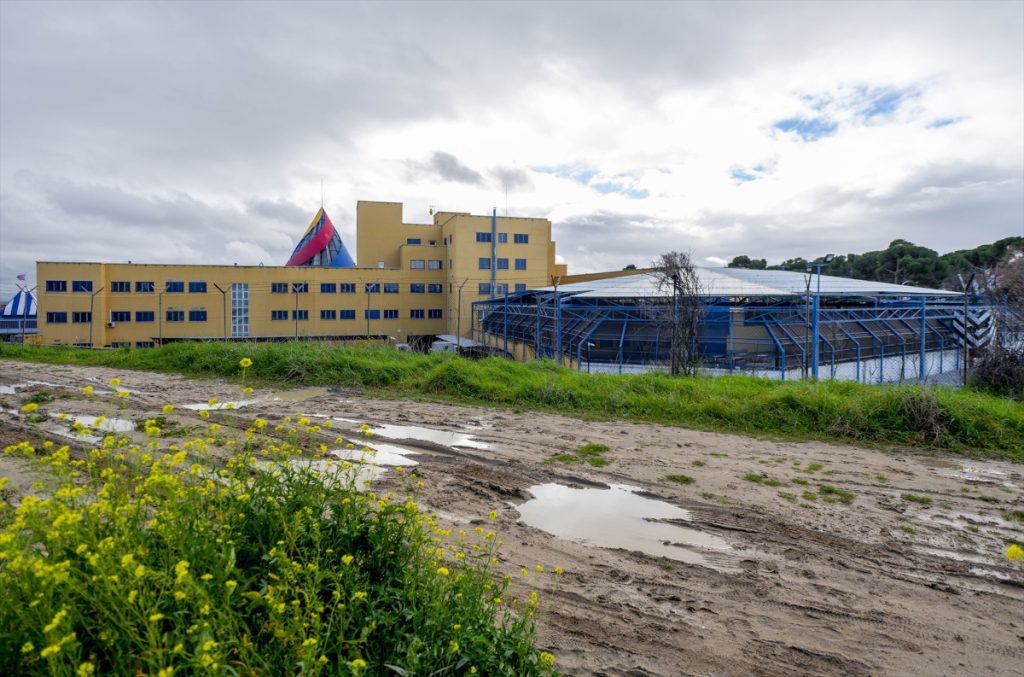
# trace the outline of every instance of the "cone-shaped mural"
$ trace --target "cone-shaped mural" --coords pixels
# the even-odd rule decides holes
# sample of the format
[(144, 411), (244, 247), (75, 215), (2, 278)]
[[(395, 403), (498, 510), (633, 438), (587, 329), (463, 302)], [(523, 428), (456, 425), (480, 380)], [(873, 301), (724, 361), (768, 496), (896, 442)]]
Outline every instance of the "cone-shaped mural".
[(347, 250), (331, 221), (321, 206), (306, 232), (297, 245), (285, 266), (317, 266), (346, 268), (355, 266), (355, 262)]

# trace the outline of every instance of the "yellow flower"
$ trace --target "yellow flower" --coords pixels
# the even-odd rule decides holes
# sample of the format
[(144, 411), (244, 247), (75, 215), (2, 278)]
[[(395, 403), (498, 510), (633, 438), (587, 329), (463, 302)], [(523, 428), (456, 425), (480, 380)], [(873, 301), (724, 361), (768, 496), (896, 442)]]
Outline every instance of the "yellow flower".
[(225, 582), (225, 586), (230, 590), (234, 590), (237, 586), (237, 582), (233, 580), (229, 580)]
[(168, 414), (172, 412), (174, 408), (173, 404), (169, 403), (165, 404), (162, 410), (164, 414)]
[(145, 566), (140, 564), (135, 568), (134, 573), (135, 577), (140, 578), (144, 576), (146, 571)]
[(149, 621), (154, 623), (159, 621), (163, 619), (164, 615), (158, 612), (150, 615), (149, 617)]
[(353, 598), (357, 600), (365, 599), (367, 597), (367, 593), (363, 591), (358, 591), (353, 594)]
[(84, 387), (82, 392), (85, 396), (90, 397), (93, 395), (94, 389), (92, 385), (88, 385)]
[(436, 571), (437, 574), (441, 576), (448, 576), (450, 572), (449, 571), (446, 567), (439, 567)]
[(180, 583), (188, 576), (190, 564), (185, 560), (181, 560), (174, 567), (176, 578), (176, 582)]
[(354, 670), (360, 670), (365, 669), (367, 665), (366, 661), (360, 658), (357, 658), (350, 662), (350, 668)]
[(173, 666), (169, 666), (158, 671), (157, 677), (171, 677), (174, 672)]
[(319, 641), (315, 638), (309, 638), (304, 640), (302, 644), (303, 647), (307, 647), (316, 646)]
[(246, 357), (241, 359), (239, 365), (244, 369), (248, 368), (252, 366), (253, 362), (250, 358)]
[(116, 378), (112, 378), (109, 382), (110, 385), (115, 387), (120, 386), (121, 382), (120, 378)]
[(541, 652), (539, 659), (542, 666), (547, 667), (552, 667), (555, 662), (555, 657), (553, 654), (546, 652)]
[(537, 592), (533, 591), (530, 595), (530, 599), (529, 601), (530, 605), (536, 607), (539, 603), (539, 597)]
[(542, 573), (543, 571), (544, 570), (542, 565), (538, 564), (535, 568), (538, 573)]
[(137, 590), (134, 589), (129, 592), (128, 597), (127, 597), (129, 604), (133, 604), (137, 598), (138, 594)]
[(27, 413), (31, 413), (35, 412), (38, 408), (38, 404), (34, 402), (30, 402), (22, 407), (20, 411)]
[(95, 667), (93, 663), (89, 662), (84, 662), (80, 664), (77, 670), (77, 677), (88, 677), (95, 673)]
[(215, 398), (210, 398), (207, 403), (209, 407), (213, 407), (217, 404), (218, 400)]
[(35, 648), (32, 642), (26, 642), (21, 648), (21, 653), (26, 654), (31, 653)]
[(246, 394), (252, 394), (255, 390), (251, 387), (245, 387), (242, 392)]
[(496, 520), (498, 516), (498, 515), (497, 511), (493, 510), (489, 512), (489, 519), (492, 520)]
[(347, 566), (351, 565), (351, 564), (354, 559), (355, 558), (351, 555), (345, 555), (341, 558), (344, 565)]
[(198, 413), (199, 417), (205, 420), (210, 418), (210, 415), (208, 410), (200, 410)]
[(122, 398), (126, 398), (129, 396), (129, 392), (126, 390), (121, 390), (119, 391), (118, 392), (118, 397), (124, 399)]
[(1015, 561), (1024, 558), (1024, 551), (1018, 544), (1012, 544), (1006, 548), (1005, 553), (1006, 558), (1011, 561)]

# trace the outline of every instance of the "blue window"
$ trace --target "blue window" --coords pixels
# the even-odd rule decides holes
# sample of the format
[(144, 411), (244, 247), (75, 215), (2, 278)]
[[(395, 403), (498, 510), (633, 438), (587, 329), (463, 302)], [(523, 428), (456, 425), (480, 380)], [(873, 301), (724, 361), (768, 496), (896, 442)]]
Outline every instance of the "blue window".
[(155, 313), (152, 311), (136, 311), (135, 316), (135, 322), (151, 322), (155, 321)]
[(504, 296), (508, 294), (508, 287), (507, 283), (501, 283), (496, 285), (496, 294), (500, 296)]
[(429, 319), (442, 319), (442, 309), (428, 309), (428, 315)]
[(421, 259), (416, 259), (414, 260), (410, 260), (410, 269), (417, 270), (423, 270), (425, 267), (425, 261)]
[(399, 293), (399, 283), (384, 283), (384, 293), (391, 294), (395, 294)]
[(481, 243), (489, 243), (492, 241), (491, 232), (476, 232), (476, 242)]
[(151, 281), (136, 281), (135, 284), (135, 293), (155, 293), (155, 283)]
[(155, 341), (137, 341), (135, 345), (138, 348), (155, 348)]
[(421, 294), (425, 293), (425, 284), (421, 283), (411, 283), (410, 286), (410, 293), (416, 293)]
[(110, 316), (110, 322), (131, 322), (131, 311), (111, 311)]
[(337, 287), (336, 283), (320, 283), (320, 293), (337, 293)]
[(340, 309), (339, 312), (339, 319), (344, 320), (352, 320), (356, 319), (356, 311), (353, 309)]
[(407, 245), (420, 245), (421, 243), (421, 239), (419, 238), (407, 238)]
[(276, 321), (283, 320), (287, 320), (288, 316), (288, 310), (271, 310), (271, 320)]
[(527, 270), (527, 259), (523, 258), (515, 258), (515, 270)]
[(365, 293), (369, 294), (372, 293), (380, 293), (380, 283), (365, 283), (364, 287)]
[(184, 281), (167, 281), (166, 284), (165, 291), (168, 293), (183, 293), (185, 288)]
[(515, 233), (514, 236), (514, 243), (519, 244), (528, 244), (529, 240), (529, 235), (524, 233)]
[(167, 310), (166, 313), (166, 322), (183, 322), (185, 318), (185, 314), (183, 310)]
[(204, 281), (189, 281), (189, 293), (207, 293), (207, 283)]
[(308, 293), (308, 282), (304, 282), (300, 283), (292, 283), (292, 293)]
[(72, 282), (72, 292), (93, 292), (93, 282), (89, 280), (77, 280)]
[(489, 270), (491, 267), (491, 260), (488, 256), (488, 258), (481, 257), (479, 259), (478, 266), (480, 270)]
[(515, 285), (515, 292), (525, 292), (527, 289), (527, 285), (524, 283), (518, 283), (516, 284)]
[(443, 285), (438, 283), (439, 284), (428, 284), (428, 293), (437, 294), (443, 293)]
[(45, 286), (47, 292), (67, 292), (67, 282), (63, 280), (47, 280), (46, 283), (46, 288)]
[(479, 283), (479, 294), (484, 295), (489, 295), (491, 292), (491, 284), (485, 282), (483, 283)]
[(425, 319), (425, 311), (422, 309), (410, 309), (410, 319)]
[(46, 320), (48, 324), (67, 323), (67, 312), (46, 312)]
[(384, 319), (398, 319), (399, 315), (399, 311), (396, 309), (385, 309), (383, 315)]
[(131, 289), (131, 283), (128, 281), (112, 281), (111, 284), (111, 293), (130, 293)]
[(288, 293), (288, 284), (281, 282), (275, 282), (271, 284), (271, 293), (282, 293), (280, 294)]
[(322, 309), (320, 312), (320, 320), (336, 320), (336, 311), (332, 309)]
[(364, 319), (373, 320), (380, 319), (380, 310), (376, 309), (365, 309), (364, 312)]
[(356, 293), (356, 287), (355, 283), (339, 283), (339, 293)]
[(443, 266), (442, 260), (428, 260), (428, 270), (442, 270)]
[(503, 244), (508, 242), (508, 233), (503, 232), (498, 234), (498, 242)]
[(207, 310), (189, 310), (189, 322), (203, 322), (207, 321)]
[(303, 309), (301, 310), (292, 310), (292, 320), (308, 320), (308, 310)]
[(92, 312), (88, 311), (82, 312), (72, 312), (72, 323), (92, 323)]
[(508, 258), (496, 258), (497, 266), (497, 270), (508, 270)]

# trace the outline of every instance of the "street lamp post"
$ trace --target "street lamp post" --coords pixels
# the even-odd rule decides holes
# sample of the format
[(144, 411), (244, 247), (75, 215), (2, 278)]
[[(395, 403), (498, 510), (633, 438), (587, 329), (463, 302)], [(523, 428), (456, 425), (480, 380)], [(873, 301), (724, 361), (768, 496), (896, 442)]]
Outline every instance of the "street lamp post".
[(821, 282), (821, 271), (822, 267), (829, 265), (834, 258), (834, 254), (828, 254), (819, 262), (812, 263), (808, 265), (808, 273), (812, 267), (816, 270), (817, 280), (817, 290), (814, 298), (812, 332), (813, 336), (812, 359), (812, 375), (814, 380), (818, 380), (819, 372), (819, 346), (820, 338), (819, 333), (820, 329), (819, 325)]

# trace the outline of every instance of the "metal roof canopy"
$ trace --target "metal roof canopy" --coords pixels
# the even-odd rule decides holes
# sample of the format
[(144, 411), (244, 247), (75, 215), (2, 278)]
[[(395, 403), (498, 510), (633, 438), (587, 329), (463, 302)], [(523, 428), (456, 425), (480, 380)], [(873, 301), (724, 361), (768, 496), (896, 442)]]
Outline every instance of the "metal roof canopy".
[[(807, 290), (806, 273), (793, 271), (757, 270), (737, 268), (711, 268), (697, 267), (702, 295), (706, 297), (761, 297), (804, 296)], [(585, 298), (665, 297), (672, 295), (669, 289), (658, 289), (658, 277), (650, 272), (641, 274), (559, 285), (557, 291)], [(822, 275), (820, 279), (820, 295), (862, 297), (866, 296), (915, 297), (927, 296), (962, 297), (962, 293), (928, 288)], [(811, 274), (811, 292), (816, 294), (818, 289), (818, 275)], [(537, 291), (554, 291), (556, 287), (550, 286)]]

